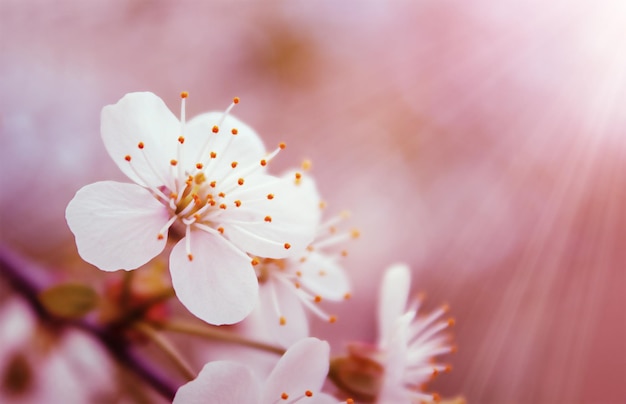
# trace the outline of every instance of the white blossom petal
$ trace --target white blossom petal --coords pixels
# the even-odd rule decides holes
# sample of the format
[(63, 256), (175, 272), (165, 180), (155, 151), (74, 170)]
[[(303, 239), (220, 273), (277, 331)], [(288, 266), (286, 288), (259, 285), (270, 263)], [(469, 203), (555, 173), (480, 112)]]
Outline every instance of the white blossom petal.
[[(294, 177), (278, 178), (267, 175), (258, 175), (250, 180), (250, 185), (246, 184), (233, 193), (232, 198), (243, 201), (241, 208), (233, 209), (224, 216), (224, 223), (225, 233), (230, 240), (243, 250), (255, 255), (270, 258), (282, 258), (293, 255), (300, 254), (313, 241), (320, 218), (319, 197), (313, 181), (304, 181), (299, 185), (294, 184)], [(270, 201), (267, 197), (268, 193), (274, 197)], [(265, 221), (266, 217), (270, 217), (272, 221)]]
[(307, 256), (305, 262), (295, 265), (301, 273), (301, 283), (309, 290), (315, 294), (321, 296), (325, 299), (337, 301), (344, 299), (346, 294), (350, 292), (349, 280), (343, 268), (338, 264), (334, 258), (316, 252), (312, 252)]
[(262, 393), (262, 403), (273, 403), (279, 400), (283, 392), (293, 399), (304, 395), (307, 390), (313, 392), (314, 396), (319, 393), (328, 373), (330, 348), (327, 342), (314, 338), (306, 338), (291, 346), (279, 361), (267, 380)]
[[(268, 329), (273, 337), (281, 346), (288, 347), (297, 341), (309, 335), (308, 319), (300, 301), (296, 294), (296, 289), (294, 284), (286, 284), (272, 277), (265, 284), (260, 285), (260, 291), (261, 313)], [(284, 321), (281, 323), (281, 316)]]
[(385, 375), (379, 396), (387, 399), (396, 398), (399, 403), (409, 403), (410, 401), (404, 391), (404, 375), (406, 371), (406, 356), (408, 353), (408, 328), (413, 317), (409, 313), (395, 318), (395, 322), (388, 331), (388, 339), (385, 346), (386, 347), (385, 362), (384, 366), (385, 370)]
[(411, 277), (409, 267), (403, 264), (396, 264), (389, 268), (385, 274), (382, 282), (378, 316), (379, 332), (379, 341), (383, 344), (387, 344), (389, 340), (391, 331), (395, 328), (397, 319), (401, 317), (405, 311), (410, 288)]
[[(176, 159), (177, 140), (181, 130), (180, 122), (157, 95), (149, 92), (128, 93), (115, 104), (104, 107), (101, 114), (101, 133), (104, 144), (111, 158), (129, 178), (140, 185), (157, 187), (161, 185), (172, 185), (172, 174), (170, 164), (170, 159)], [(139, 142), (143, 142), (144, 148), (140, 150), (138, 146)], [(132, 162), (124, 160), (127, 155), (131, 156)], [(131, 164), (141, 177), (131, 168)]]
[(193, 260), (188, 260), (187, 239), (183, 238), (173, 249), (170, 256), (170, 271), (174, 289), (179, 299), (188, 310), (201, 319), (213, 325), (231, 324), (241, 321), (251, 312), (258, 299), (258, 282), (249, 258), (239, 251), (221, 236), (207, 233), (202, 231), (191, 231), (189, 249), (193, 256)]
[[(260, 161), (266, 154), (265, 148), (262, 141), (253, 129), (230, 114), (225, 117), (222, 112), (210, 112), (195, 117), (186, 124), (184, 133), (185, 141), (182, 148), (181, 159), (184, 168), (192, 173), (197, 163), (206, 164), (207, 168), (206, 175), (213, 179), (220, 179), (234, 171), (230, 164), (235, 161), (241, 164), (235, 170), (245, 170), (251, 164), (258, 167), (260, 172), (265, 171), (260, 165)], [(212, 128), (218, 125), (223, 118), (223, 123), (219, 127), (218, 133), (213, 133)], [(211, 152), (215, 152), (216, 156), (213, 160), (209, 157)], [(237, 129), (237, 134), (233, 135), (230, 130)]]
[(206, 364), (196, 378), (179, 388), (173, 400), (173, 404), (204, 404), (208, 403), (223, 404), (230, 404), (259, 403), (260, 387), (259, 383), (248, 368), (237, 363), (226, 361), (217, 361)]
[(166, 243), (167, 236), (165, 232), (162, 240), (157, 237), (169, 219), (167, 210), (163, 206), (149, 191), (137, 185), (107, 181), (89, 184), (79, 190), (66, 208), (66, 219), (71, 230), (75, 236), (79, 254), (86, 261), (105, 271), (114, 271), (120, 269), (131, 270), (143, 265), (162, 251)]

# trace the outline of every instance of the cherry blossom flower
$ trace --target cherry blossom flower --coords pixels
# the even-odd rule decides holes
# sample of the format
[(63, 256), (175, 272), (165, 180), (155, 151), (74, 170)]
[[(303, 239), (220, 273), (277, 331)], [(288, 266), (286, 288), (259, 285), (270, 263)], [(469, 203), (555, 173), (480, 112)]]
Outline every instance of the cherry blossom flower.
[[(347, 251), (334, 252), (329, 249), (359, 235), (357, 231), (339, 232), (335, 226), (348, 215), (343, 213), (319, 225), (315, 241), (299, 256), (294, 256), (279, 260), (264, 258), (258, 260), (259, 265), (255, 266), (260, 284), (260, 314), (274, 341), (286, 347), (309, 335), (307, 311), (327, 322), (334, 323), (338, 318), (334, 315), (330, 315), (318, 305), (324, 301), (341, 301), (350, 298), (350, 287), (349, 280), (340, 262), (341, 258), (347, 255)], [(302, 187), (314, 187), (313, 179), (302, 180)], [(324, 208), (324, 203), (320, 201), (320, 208)]]
[(219, 361), (211, 362), (204, 366), (197, 378), (181, 387), (174, 398), (174, 404), (196, 404), (210, 402), (218, 404), (258, 403), (263, 404), (286, 403), (337, 403), (336, 399), (329, 395), (321, 392), (322, 387), (328, 372), (330, 347), (327, 342), (312, 338), (305, 338), (290, 347), (276, 365), (265, 382), (260, 383), (250, 369), (238, 363), (229, 361)]
[(282, 144), (268, 154), (258, 136), (252, 129), (229, 114), (240, 99), (236, 98), (224, 113), (206, 113), (186, 122), (185, 111), (186, 93), (182, 93), (181, 118), (177, 119), (161, 99), (152, 93), (128, 93), (117, 104), (107, 106), (102, 110), (101, 131), (106, 149), (116, 164), (135, 184), (104, 181), (88, 185), (79, 190), (67, 207), (66, 218), (82, 258), (104, 271), (131, 270), (141, 266), (164, 250), (169, 233), (177, 241), (170, 254), (170, 270), (173, 286), (180, 301), (195, 315), (212, 324), (228, 324), (238, 322), (249, 314), (257, 300), (258, 284), (249, 254), (280, 259), (303, 251), (312, 240), (319, 220), (316, 195), (310, 195), (305, 188), (295, 186), (293, 179), (279, 178), (266, 173), (267, 164), (286, 146)]
[(377, 402), (412, 403), (439, 401), (439, 394), (422, 392), (427, 382), (440, 373), (451, 370), (450, 366), (435, 362), (436, 356), (452, 352), (456, 349), (450, 342), (450, 336), (442, 332), (454, 324), (454, 319), (439, 320), (447, 311), (446, 305), (425, 316), (418, 316), (420, 297), (409, 300), (410, 272), (407, 266), (398, 264), (388, 269), (382, 281), (378, 315), (379, 329), (378, 343), (374, 346), (361, 343), (353, 343), (350, 347), (350, 353), (352, 357), (369, 360), (378, 365), (382, 371), (378, 384), (376, 396)]

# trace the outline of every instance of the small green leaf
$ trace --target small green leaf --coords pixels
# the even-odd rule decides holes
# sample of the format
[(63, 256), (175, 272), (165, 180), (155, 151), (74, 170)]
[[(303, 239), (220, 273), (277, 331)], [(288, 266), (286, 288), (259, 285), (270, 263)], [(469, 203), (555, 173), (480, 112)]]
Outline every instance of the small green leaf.
[(98, 304), (98, 295), (91, 287), (81, 284), (61, 284), (50, 288), (40, 293), (39, 300), (48, 311), (54, 315), (65, 318), (72, 319), (81, 318), (95, 308)]

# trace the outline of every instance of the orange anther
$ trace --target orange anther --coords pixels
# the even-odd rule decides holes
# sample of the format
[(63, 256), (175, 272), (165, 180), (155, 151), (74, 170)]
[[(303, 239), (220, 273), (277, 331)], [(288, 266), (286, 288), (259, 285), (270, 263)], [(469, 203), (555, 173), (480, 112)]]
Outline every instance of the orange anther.
[(442, 399), (441, 398), (439, 394), (438, 393), (434, 393), (432, 394), (433, 398), (433, 401), (438, 402)]
[(312, 164), (310, 160), (304, 160), (301, 165), (302, 169), (306, 171), (311, 169)]
[(157, 237), (158, 240), (160, 240), (164, 239), (164, 235), (159, 233)]
[(444, 312), (448, 312), (450, 309), (450, 307), (447, 303), (442, 305), (441, 310)]
[(176, 161), (178, 160), (172, 159), (170, 162), (170, 163), (172, 166), (176, 166), (178, 162)]
[(251, 261), (251, 265), (255, 266), (259, 264), (259, 260), (257, 258), (253, 258)]
[(282, 326), (284, 326), (286, 324), (286, 320), (285, 317), (281, 316), (279, 320), (279, 324)]
[(360, 231), (355, 229), (351, 231), (351, 237), (355, 239), (359, 237), (360, 237)]
[(454, 318), (449, 318), (447, 321), (449, 327), (450, 327), (454, 326), (456, 321), (455, 320)]
[(296, 172), (295, 175), (296, 180), (298, 180), (302, 178), (302, 174), (298, 172)]
[(226, 204), (221, 203), (219, 207), (224, 210), (227, 209), (227, 208)]
[(236, 207), (240, 207), (241, 205), (241, 201), (239, 200), (235, 200), (234, 203), (236, 206)]
[(224, 232), (224, 228), (222, 227), (218, 227), (218, 229), (217, 229), (220, 234), (223, 234)]
[(236, 168), (238, 164), (236, 161), (234, 161), (231, 163), (231, 167), (233, 168)]
[(348, 255), (348, 251), (346, 250), (342, 250), (341, 252), (341, 256), (346, 257)]
[(313, 392), (309, 390), (308, 389), (305, 393), (305, 394), (307, 397), (311, 397), (313, 396)]
[(300, 271), (296, 271), (296, 275), (299, 277), (303, 276), (302, 275), (302, 272)]
[(287, 393), (283, 392), (281, 395), (281, 399), (286, 400), (290, 397), (289, 396)]
[(285, 243), (284, 246), (285, 249), (290, 249), (291, 247), (292, 246), (288, 243)]
[(324, 276), (326, 275), (326, 271), (322, 270), (321, 270), (318, 272), (319, 276)]
[(332, 314), (329, 318), (329, 323), (331, 323), (331, 324), (336, 322), (337, 321), (337, 317), (333, 315)]
[(294, 282), (294, 285), (298, 290), (301, 286), (299, 282)]
[(270, 200), (272, 200), (274, 197), (274, 195), (270, 193), (270, 194), (267, 195), (267, 199)]
[(192, 254), (188, 254), (187, 256), (189, 261), (192, 261), (193, 260), (193, 256)]
[(212, 151), (210, 152), (210, 156), (212, 159), (216, 158), (216, 152)]
[(447, 364), (444, 370), (444, 372), (449, 373), (452, 371), (452, 366), (448, 364), (448, 366)]
[(346, 404), (353, 404), (355, 403), (353, 399), (352, 398), (348, 398), (346, 401)]
[(220, 197), (224, 198), (225, 197), (225, 193), (223, 192), (221, 192), (217, 195)]
[(279, 142), (279, 147), (280, 149), (284, 149), (286, 148), (286, 144), (282, 142), (280, 144)]
[(131, 157), (130, 155), (126, 155), (125, 158), (126, 161), (129, 162), (131, 161)]
[(218, 133), (219, 131), (219, 127), (216, 125), (212, 127), (212, 132), (214, 133)]
[(216, 201), (212, 199), (209, 201), (207, 202), (211, 205), (209, 206), (214, 206), (216, 205)]
[(240, 186), (244, 184), (244, 180), (243, 178), (239, 178), (238, 181), (238, 185), (240, 185)]
[(172, 199), (176, 199), (178, 198), (178, 194), (174, 192), (170, 193), (170, 198)]
[(236, 135), (238, 134), (238, 130), (236, 128), (232, 128), (234, 129), (231, 129), (231, 133), (232, 135)]
[(145, 148), (144, 147), (144, 143), (143, 142), (139, 142), (138, 144), (138, 148), (141, 149)]
[(319, 204), (319, 208), (321, 209), (325, 209), (327, 205), (325, 201), (320, 201)]
[(238, 97), (234, 97), (233, 99), (233, 103), (236, 104), (238, 104), (240, 102), (240, 98)]
[(203, 168), (203, 164), (201, 163), (197, 163), (196, 166), (197, 169), (201, 170)]
[(271, 216), (266, 216), (264, 219), (264, 221), (269, 222), (273, 221), (272, 220)]
[(260, 162), (261, 167), (262, 166), (266, 166), (267, 165), (267, 161), (264, 159), (263, 158)]
[(188, 95), (189, 95), (187, 91), (184, 91), (180, 93), (180, 97), (184, 99), (188, 97)]
[(317, 295), (316, 297), (315, 295), (314, 301), (317, 303), (321, 302), (322, 300), (321, 296)]
[(215, 188), (216, 184), (216, 181), (213, 181), (209, 183), (210, 187)]
[(351, 293), (348, 292), (344, 294), (344, 299), (346, 299), (346, 300), (351, 298)]

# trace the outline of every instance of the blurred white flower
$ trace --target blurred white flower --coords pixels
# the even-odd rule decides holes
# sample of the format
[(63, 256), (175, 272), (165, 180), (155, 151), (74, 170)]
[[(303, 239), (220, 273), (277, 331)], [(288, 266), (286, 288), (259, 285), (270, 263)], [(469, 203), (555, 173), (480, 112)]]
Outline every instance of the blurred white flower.
[(408, 267), (404, 265), (393, 265), (385, 274), (381, 288), (378, 317), (379, 331), (378, 344), (374, 346), (357, 343), (350, 346), (351, 355), (374, 361), (382, 367), (382, 378), (377, 396), (377, 402), (409, 403), (439, 401), (439, 395), (422, 392), (425, 383), (441, 372), (451, 370), (450, 366), (435, 362), (435, 357), (455, 351), (455, 347), (450, 342), (450, 336), (443, 332), (454, 324), (453, 319), (443, 321), (439, 320), (448, 308), (444, 306), (423, 317), (417, 317), (420, 301), (419, 297), (409, 300), (409, 296), (411, 276)]
[(101, 132), (105, 147), (115, 163), (135, 184), (102, 181), (83, 187), (68, 205), (66, 215), (69, 226), (74, 234), (81, 257), (104, 271), (132, 270), (146, 263), (165, 248), (170, 229), (181, 238), (170, 253), (170, 270), (175, 291), (182, 303), (195, 315), (211, 324), (228, 324), (238, 322), (249, 314), (257, 300), (258, 285), (249, 254), (274, 258), (282, 258), (302, 252), (313, 239), (320, 215), (316, 205), (318, 198), (313, 198), (291, 179), (274, 177), (266, 173), (266, 165), (285, 147), (283, 143), (268, 155), (261, 141), (252, 129), (229, 114), (237, 98), (225, 112), (202, 114), (187, 123), (185, 117), (186, 93), (182, 93), (181, 120), (175, 117), (160, 98), (151, 93), (130, 93), (116, 104), (105, 107), (102, 112)]
[(253, 374), (246, 366), (231, 361), (219, 361), (208, 363), (202, 370), (196, 379), (186, 384), (179, 389), (174, 399), (174, 404), (196, 404), (210, 402), (220, 404), (258, 403), (263, 404), (286, 403), (336, 403), (337, 400), (321, 391), (328, 372), (330, 347), (327, 342), (312, 338), (307, 338), (298, 342), (288, 349), (272, 371), (264, 383), (260, 383)]
[(36, 317), (26, 303), (19, 299), (12, 299), (3, 303), (0, 313), (0, 396), (0, 402), (23, 403), (37, 403), (54, 402), (75, 403), (109, 401), (116, 392), (113, 363), (100, 345), (82, 332), (70, 329), (58, 333), (38, 323)]

